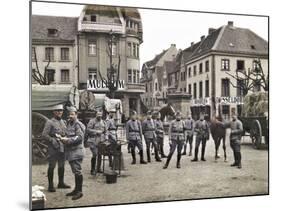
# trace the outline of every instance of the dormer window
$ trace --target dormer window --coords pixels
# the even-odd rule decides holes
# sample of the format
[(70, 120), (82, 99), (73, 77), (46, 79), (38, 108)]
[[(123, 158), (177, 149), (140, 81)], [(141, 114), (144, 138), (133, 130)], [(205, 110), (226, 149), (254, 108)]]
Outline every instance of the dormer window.
[(251, 45), (251, 49), (254, 50), (256, 49), (254, 45)]
[(97, 22), (97, 18), (96, 15), (91, 15), (91, 22)]
[(53, 37), (57, 36), (58, 34), (58, 30), (53, 28), (49, 28), (48, 31), (48, 36)]

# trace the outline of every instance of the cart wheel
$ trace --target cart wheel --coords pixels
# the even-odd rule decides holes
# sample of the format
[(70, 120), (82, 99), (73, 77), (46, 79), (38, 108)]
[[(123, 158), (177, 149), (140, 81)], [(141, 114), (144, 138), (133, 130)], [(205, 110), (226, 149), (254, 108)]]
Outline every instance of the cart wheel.
[(252, 123), (250, 131), (250, 136), (252, 140), (253, 146), (254, 148), (259, 149), (261, 148), (262, 142), (261, 144), (262, 140), (262, 134), (261, 125), (259, 121), (258, 120), (254, 120)]

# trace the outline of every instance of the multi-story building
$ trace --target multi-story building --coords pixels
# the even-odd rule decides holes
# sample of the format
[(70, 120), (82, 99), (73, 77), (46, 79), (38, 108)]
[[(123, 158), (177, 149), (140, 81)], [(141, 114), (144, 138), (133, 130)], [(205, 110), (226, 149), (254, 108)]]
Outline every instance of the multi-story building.
[[(240, 113), (243, 100), (243, 94), (240, 88), (233, 87), (243, 82), (232, 77), (228, 73), (236, 76), (236, 73), (242, 77), (241, 72), (242, 71), (255, 69), (256, 65), (255, 59), (260, 59), (263, 70), (266, 76), (268, 73), (268, 42), (249, 29), (237, 27), (230, 21), (228, 24), (217, 29), (210, 28), (207, 36), (202, 36), (200, 41), (196, 43), (191, 43), (191, 46), (183, 51), (180, 75), (182, 75), (178, 89), (186, 92), (192, 95), (191, 110), (194, 118), (197, 118), (200, 112), (205, 112), (210, 117), (218, 113), (220, 107), (222, 114), (225, 118), (229, 118), (232, 112)], [(255, 87), (255, 89), (260, 89), (260, 87)]]
[[(93, 5), (91, 6), (85, 6), (78, 20), (78, 53), (79, 73), (78, 77), (79, 89), (86, 89), (88, 80), (97, 79), (95, 80), (107, 79), (107, 75), (110, 70), (111, 63), (117, 69), (119, 63), (120, 61), (120, 76), (119, 80), (124, 82), (124, 88), (116, 90), (114, 97), (122, 100), (125, 115), (128, 116), (130, 110), (135, 110), (140, 113), (140, 94), (145, 93), (144, 85), (140, 83), (140, 68), (139, 51), (142, 41), (142, 26), (141, 17), (137, 9), (106, 6)], [(109, 94), (108, 89), (99, 88), (92, 91), (95, 93), (102, 93)]]
[(150, 109), (156, 110), (162, 107), (167, 102), (168, 76), (171, 71), (172, 62), (174, 61), (178, 51), (175, 44), (171, 44), (170, 48), (164, 50), (153, 59), (144, 63), (142, 67), (142, 82), (145, 86), (146, 91), (141, 97), (144, 105)]
[[(77, 23), (78, 18), (68, 17), (46, 16), (36, 15), (32, 15), (31, 23), (32, 33), (32, 71), (38, 70), (44, 77), (44, 73), (46, 69), (46, 76), (48, 83), (61, 85), (66, 84), (70, 84), (77, 85), (77, 64), (76, 45)], [(38, 83), (33, 77), (32, 79), (32, 83)]]

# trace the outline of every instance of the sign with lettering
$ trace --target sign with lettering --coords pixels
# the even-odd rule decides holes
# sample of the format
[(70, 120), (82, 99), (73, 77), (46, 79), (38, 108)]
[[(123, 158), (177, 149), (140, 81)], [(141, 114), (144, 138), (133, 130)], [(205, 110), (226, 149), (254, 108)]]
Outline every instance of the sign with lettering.
[[(87, 90), (94, 91), (108, 91), (109, 89), (108, 90), (109, 81), (107, 80), (87, 80)], [(120, 80), (116, 81), (118, 80), (111, 82), (115, 85), (113, 86), (116, 86), (118, 90), (124, 90), (125, 88), (125, 82), (124, 80)]]

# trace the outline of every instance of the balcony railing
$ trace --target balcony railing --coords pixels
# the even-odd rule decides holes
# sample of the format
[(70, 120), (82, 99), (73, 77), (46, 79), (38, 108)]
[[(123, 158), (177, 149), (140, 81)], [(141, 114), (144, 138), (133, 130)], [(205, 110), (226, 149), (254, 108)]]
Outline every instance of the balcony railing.
[(83, 21), (79, 24), (78, 25), (78, 30), (81, 31), (93, 31), (104, 32), (108, 32), (112, 31), (114, 33), (120, 33), (120, 34), (124, 33), (124, 26), (123, 28), (122, 24), (117, 23), (113, 23), (95, 22), (87, 21)]

